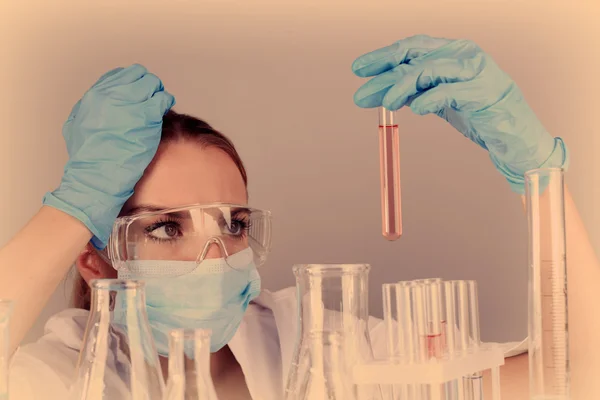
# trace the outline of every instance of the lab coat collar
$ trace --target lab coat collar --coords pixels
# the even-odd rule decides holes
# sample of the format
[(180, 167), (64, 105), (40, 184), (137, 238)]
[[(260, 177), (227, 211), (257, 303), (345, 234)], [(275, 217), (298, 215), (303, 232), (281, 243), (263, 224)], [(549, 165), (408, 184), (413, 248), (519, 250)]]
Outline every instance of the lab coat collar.
[(265, 290), (263, 295), (257, 299), (272, 310), (277, 329), (280, 343), (282, 368), (282, 383), (285, 388), (295, 349), (299, 334), (298, 317), (298, 308), (295, 287), (289, 287), (273, 293)]

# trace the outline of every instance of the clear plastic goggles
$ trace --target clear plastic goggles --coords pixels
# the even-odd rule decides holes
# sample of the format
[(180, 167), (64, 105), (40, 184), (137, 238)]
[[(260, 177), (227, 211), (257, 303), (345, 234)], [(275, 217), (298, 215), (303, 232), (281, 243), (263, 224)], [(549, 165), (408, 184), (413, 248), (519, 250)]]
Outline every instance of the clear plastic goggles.
[(218, 203), (209, 205), (193, 205), (177, 208), (146, 212), (119, 218), (115, 222), (108, 246), (108, 255), (114, 268), (118, 271), (126, 271), (132, 273), (141, 273), (135, 265), (144, 265), (146, 261), (171, 261), (177, 268), (177, 275), (192, 272), (204, 259), (224, 258), (229, 266), (234, 269), (244, 268), (251, 260), (258, 267), (264, 264), (270, 250), (271, 240), (271, 216), (270, 212), (239, 205)]

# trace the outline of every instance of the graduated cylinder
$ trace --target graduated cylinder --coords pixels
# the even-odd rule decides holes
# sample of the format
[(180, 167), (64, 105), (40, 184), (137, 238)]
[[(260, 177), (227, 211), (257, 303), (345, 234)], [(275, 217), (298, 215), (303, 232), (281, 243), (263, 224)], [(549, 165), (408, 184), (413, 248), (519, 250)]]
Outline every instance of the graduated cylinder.
[(528, 293), (530, 398), (537, 399), (570, 400), (570, 378), (567, 277), (564, 193), (564, 181), (563, 170), (558, 168), (531, 170), (525, 174), (529, 243), (529, 284)]

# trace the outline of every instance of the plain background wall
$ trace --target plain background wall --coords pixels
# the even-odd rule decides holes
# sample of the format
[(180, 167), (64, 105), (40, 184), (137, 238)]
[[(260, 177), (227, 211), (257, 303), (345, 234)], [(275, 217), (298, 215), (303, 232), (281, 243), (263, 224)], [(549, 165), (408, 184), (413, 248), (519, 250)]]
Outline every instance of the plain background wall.
[[(381, 283), (399, 280), (438, 276), (447, 279), (474, 279), (479, 281), (483, 339), (496, 341), (519, 340), (526, 336), (526, 289), (527, 283), (526, 222), (518, 196), (513, 195), (484, 152), (435, 116), (420, 117), (401, 110), (402, 175), (404, 238), (391, 244), (381, 237), (376, 111), (355, 108), (351, 97), (362, 82), (351, 74), (350, 66), (356, 56), (412, 34), (474, 39), (517, 81), (538, 116), (552, 133), (564, 137), (573, 154), (567, 181), (587, 225), (596, 248), (600, 252), (600, 176), (598, 112), (600, 86), (598, 8), (593, 2), (523, 1), (341, 1), (218, 1), (38, 2), (16, 1), (0, 2), (0, 78), (2, 82), (0, 101), (0, 181), (4, 190), (0, 199), (0, 245), (6, 242), (37, 211), (44, 193), (58, 185), (67, 156), (60, 129), (73, 104), (100, 75), (112, 68), (139, 61), (161, 77), (178, 102), (176, 109), (202, 117), (234, 139), (249, 169), (251, 204), (272, 210), (274, 217), (274, 250), (263, 272), (265, 286), (273, 290), (295, 284), (290, 268), (294, 263), (367, 262), (371, 264), (370, 301), (373, 314), (381, 316)], [(38, 338), (48, 317), (66, 306), (70, 285), (59, 288), (26, 341)]]

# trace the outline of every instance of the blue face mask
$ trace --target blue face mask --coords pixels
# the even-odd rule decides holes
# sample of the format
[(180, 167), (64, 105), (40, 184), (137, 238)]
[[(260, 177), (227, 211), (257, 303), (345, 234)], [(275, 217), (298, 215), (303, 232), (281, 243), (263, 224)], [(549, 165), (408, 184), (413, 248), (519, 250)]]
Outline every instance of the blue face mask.
[[(192, 273), (179, 276), (149, 276), (142, 273), (118, 272), (119, 279), (137, 279), (145, 281), (146, 309), (153, 336), (159, 355), (168, 356), (168, 333), (173, 328), (208, 329), (212, 330), (211, 345), (211, 352), (216, 352), (230, 341), (239, 326), (250, 301), (259, 295), (261, 288), (260, 277), (254, 263), (252, 250), (248, 248), (229, 257), (236, 269), (229, 266), (224, 258), (203, 260)], [(167, 273), (181, 268), (190, 263), (185, 261), (154, 261), (135, 261), (136, 270), (159, 270)]]

